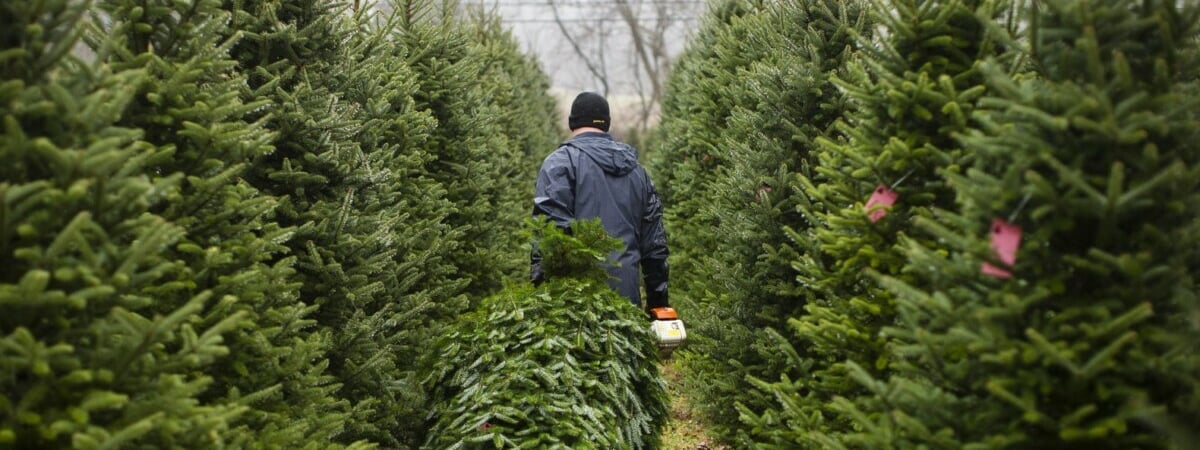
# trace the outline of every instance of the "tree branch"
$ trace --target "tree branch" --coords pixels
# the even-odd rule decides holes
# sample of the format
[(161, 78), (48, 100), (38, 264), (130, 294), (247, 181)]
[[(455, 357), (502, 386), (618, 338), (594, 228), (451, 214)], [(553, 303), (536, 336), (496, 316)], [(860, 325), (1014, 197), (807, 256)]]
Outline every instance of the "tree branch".
[[(602, 85), (604, 90), (603, 95), (607, 97), (610, 89), (607, 74), (602, 63), (598, 65), (593, 61), (588, 53), (584, 51), (578, 41), (569, 31), (559, 13), (558, 8), (555, 1), (549, 1), (555, 22), (562, 34), (571, 45), (576, 55), (584, 61), (585, 65), (589, 71)], [(600, 40), (603, 41), (603, 35)]]

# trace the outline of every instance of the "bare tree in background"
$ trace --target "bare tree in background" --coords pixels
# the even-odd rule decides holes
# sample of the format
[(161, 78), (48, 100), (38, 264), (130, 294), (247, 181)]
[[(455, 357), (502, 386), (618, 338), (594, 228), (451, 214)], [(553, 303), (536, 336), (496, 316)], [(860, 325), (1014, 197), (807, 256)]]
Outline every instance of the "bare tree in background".
[(584, 4), (578, 0), (547, 0), (553, 13), (554, 21), (578, 58), (583, 61), (591, 74), (608, 95), (610, 88), (610, 79), (605, 58), (611, 58), (606, 52), (608, 37), (613, 30), (604, 24), (617, 21), (620, 26), (628, 30), (628, 66), (631, 71), (639, 99), (638, 121), (634, 128), (645, 131), (657, 112), (671, 64), (667, 38), (669, 30), (684, 20), (694, 20), (703, 4), (698, 1), (676, 0), (604, 0), (592, 2), (595, 12), (594, 20), (566, 18), (560, 13), (560, 8), (569, 5), (578, 7)]
[[(615, 0), (618, 12), (629, 28), (634, 55), (640, 64), (635, 64), (635, 79), (639, 88), (640, 106), (639, 128), (644, 130), (648, 127), (650, 118), (658, 106), (662, 96), (663, 87), (667, 73), (670, 69), (670, 63), (665, 45), (665, 35), (672, 23), (671, 11), (665, 1), (648, 0), (649, 6), (653, 12), (652, 19), (648, 24), (644, 24), (639, 13), (642, 9), (640, 4), (645, 0), (634, 0), (638, 5), (633, 4), (628, 0)], [(643, 80), (643, 74), (648, 80), (648, 87)]]
[[(560, 13), (559, 8), (560, 0), (549, 0), (549, 5), (553, 13), (554, 21), (561, 33), (571, 46), (574, 53), (584, 62), (587, 69), (602, 87), (602, 94), (607, 97), (610, 92), (609, 78), (605, 61), (605, 42), (609, 36), (605, 32), (602, 21), (597, 21), (594, 26), (588, 25), (576, 27), (573, 33)], [(589, 41), (596, 44), (592, 51), (585, 49), (582, 42)]]

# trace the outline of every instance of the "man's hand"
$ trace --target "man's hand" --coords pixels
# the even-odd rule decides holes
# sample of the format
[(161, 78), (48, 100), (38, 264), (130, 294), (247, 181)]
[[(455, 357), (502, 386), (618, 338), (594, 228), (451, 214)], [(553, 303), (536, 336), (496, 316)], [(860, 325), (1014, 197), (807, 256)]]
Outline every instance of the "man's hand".
[(640, 263), (644, 278), (644, 283), (646, 290), (646, 302), (647, 308), (665, 307), (669, 306), (668, 286), (669, 270), (666, 259), (643, 259)]

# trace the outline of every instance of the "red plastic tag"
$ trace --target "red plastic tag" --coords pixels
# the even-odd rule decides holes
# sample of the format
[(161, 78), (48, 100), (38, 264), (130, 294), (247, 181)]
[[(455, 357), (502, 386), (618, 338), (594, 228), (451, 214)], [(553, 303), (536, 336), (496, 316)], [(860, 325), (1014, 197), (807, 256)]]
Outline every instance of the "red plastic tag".
[[(868, 217), (872, 223), (877, 222), (886, 216), (888, 209), (893, 206), (898, 198), (898, 193), (893, 191), (883, 184), (879, 184), (875, 189), (864, 207), (864, 211), (868, 211)], [(871, 210), (877, 206), (881, 207)]]
[[(1010, 268), (1015, 264), (1017, 251), (1019, 247), (1022, 231), (1020, 226), (1008, 223), (1000, 219), (994, 219), (991, 228), (991, 246), (995, 254), (1002, 263)], [(982, 273), (1004, 279), (1011, 278), (1012, 274), (1006, 269), (984, 262), (981, 268)]]

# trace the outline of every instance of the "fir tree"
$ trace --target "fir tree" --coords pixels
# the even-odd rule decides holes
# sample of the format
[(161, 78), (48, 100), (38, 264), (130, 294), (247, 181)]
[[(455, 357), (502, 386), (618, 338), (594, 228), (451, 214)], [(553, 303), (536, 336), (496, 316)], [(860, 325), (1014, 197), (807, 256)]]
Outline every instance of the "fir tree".
[[(420, 444), (426, 392), (418, 382), (431, 369), (418, 364), (430, 350), (428, 342), (445, 333), (444, 328), (463, 306), (461, 293), (466, 283), (451, 262), (450, 255), (463, 234), (445, 222), (453, 207), (441, 185), (424, 168), (437, 157), (428, 150), (435, 119), (426, 111), (421, 110), (414, 97), (419, 87), (417, 76), (407, 62), (405, 49), (389, 39), (396, 23), (361, 14), (357, 21), (359, 28), (347, 47), (348, 61), (338, 70), (337, 86), (345, 99), (356, 104), (356, 118), (362, 122), (356, 140), (377, 170), (369, 181), (379, 186), (369, 200), (382, 210), (401, 213), (388, 224), (390, 236), (381, 244), (394, 253), (382, 279), (383, 293), (361, 304), (352, 322), (356, 328), (344, 348), (355, 360), (371, 362), (357, 370), (355, 377), (346, 381), (345, 392), (354, 398), (369, 399), (375, 403), (369, 422), (375, 433), (387, 436), (379, 441), (414, 448)], [(383, 25), (366, 27), (373, 20), (384, 20)]]
[(666, 207), (664, 221), (671, 238), (671, 254), (673, 303), (681, 306), (692, 332), (686, 352), (677, 353), (683, 363), (687, 386), (700, 411), (713, 422), (718, 433), (729, 437), (737, 421), (736, 411), (729, 408), (729, 397), (745, 391), (744, 369), (740, 359), (754, 340), (751, 328), (739, 320), (754, 314), (750, 311), (734, 316), (731, 312), (739, 308), (722, 296), (726, 287), (714, 279), (721, 269), (710, 255), (718, 237), (715, 231), (717, 217), (708, 208), (717, 196), (712, 183), (724, 173), (730, 155), (723, 139), (730, 117), (738, 105), (751, 110), (747, 90), (731, 88), (742, 84), (742, 71), (769, 55), (776, 44), (760, 45), (762, 41), (750, 38), (753, 33), (774, 34), (772, 30), (755, 30), (765, 5), (761, 2), (731, 0), (715, 4), (706, 17), (703, 27), (677, 62), (668, 81), (668, 93), (664, 98), (662, 123), (656, 132), (658, 149), (654, 151), (648, 170), (652, 171)]
[(174, 302), (163, 301), (189, 289), (172, 279), (185, 265), (168, 254), (181, 243), (185, 230), (155, 213), (179, 195), (180, 176), (153, 174), (151, 169), (171, 157), (169, 152), (144, 142), (139, 130), (114, 125), (148, 77), (142, 70), (111, 72), (109, 68), (69, 55), (85, 25), (86, 2), (50, 1), (42, 2), (4, 2), (0, 9), (0, 115), (5, 126), (0, 154), (0, 282), (0, 392), (0, 445), (10, 448), (220, 447), (230, 422), (246, 409), (241, 405), (204, 403), (202, 393), (213, 381), (205, 372), (228, 351), (221, 337), (237, 327), (238, 315), (208, 322), (199, 313), (219, 301), (207, 290)]
[[(445, 335), (442, 325), (456, 320), (469, 309), (461, 295), (466, 290), (474, 299), (499, 289), (502, 277), (524, 278), (527, 245), (518, 230), (522, 219), (528, 215), (528, 183), (543, 155), (558, 142), (557, 107), (547, 91), (548, 81), (539, 68), (519, 52), (512, 35), (500, 29), (494, 18), (477, 12), (470, 18), (454, 17), (430, 3), (413, 2), (400, 9), (387, 28), (395, 45), (388, 53), (390, 58), (411, 67), (412, 107), (433, 118), (431, 131), (421, 143), (429, 156), (420, 169), (436, 184), (426, 192), (441, 192), (437, 200), (445, 203), (444, 210), (451, 212), (438, 218), (443, 249), (432, 260), (449, 269), (440, 276), (427, 265), (414, 266), (430, 272), (422, 283), (440, 287), (441, 291), (423, 323), (427, 331), (409, 343), (415, 355), (434, 351), (426, 344), (435, 336)], [(426, 373), (446, 363), (443, 355), (434, 355), (436, 362), (417, 366), (416, 373)], [(422, 430), (414, 430), (409, 436), (419, 436)], [(409, 428), (421, 422), (409, 420)], [(426, 413), (412, 408), (409, 413)]]
[[(829, 80), (829, 73), (843, 66), (853, 43), (852, 30), (865, 30), (865, 21), (856, 3), (818, 2), (803, 4), (773, 4), (730, 24), (726, 41), (717, 46), (721, 58), (749, 62), (733, 71), (739, 83), (705, 94), (732, 106), (723, 124), (709, 125), (720, 132), (716, 145), (725, 161), (718, 165), (708, 187), (711, 197), (698, 216), (702, 222), (713, 223), (712, 235), (720, 237), (699, 258), (705, 263), (695, 266), (697, 280), (690, 281), (706, 288), (695, 295), (702, 310), (692, 328), (703, 337), (690, 344), (689, 383), (708, 387), (707, 401), (723, 426), (736, 427), (737, 412), (727, 406), (732, 402), (741, 403), (752, 410), (762, 410), (771, 403), (771, 394), (754, 391), (746, 377), (778, 378), (789, 362), (776, 350), (773, 338), (761, 329), (783, 329), (788, 318), (804, 304), (803, 291), (796, 289), (791, 261), (797, 258), (796, 246), (785, 233), (785, 228), (805, 229), (808, 225), (795, 211), (798, 203), (805, 200), (796, 181), (796, 172), (811, 173), (814, 143), (842, 115), (842, 94)], [(726, 439), (733, 433), (725, 429)]]
[(430, 1), (409, 1), (395, 7), (401, 16), (395, 31), (395, 40), (405, 49), (408, 62), (417, 75), (420, 85), (414, 97), (419, 108), (428, 111), (436, 119), (436, 127), (428, 142), (428, 149), (436, 157), (425, 166), (428, 171), (442, 186), (454, 207), (446, 219), (449, 225), (463, 233), (449, 257), (460, 276), (470, 281), (465, 292), (478, 299), (501, 288), (503, 277), (525, 268), (525, 260), (513, 249), (521, 218), (527, 215), (526, 199), (520, 204), (507, 203), (511, 196), (506, 194), (514, 185), (528, 186), (532, 175), (518, 172), (523, 158), (500, 125), (507, 113), (497, 101), (491, 88), (480, 81), (485, 75), (487, 61), (477, 57), (471, 35), (463, 29), (461, 19), (454, 16), (453, 5)]
[(275, 151), (256, 161), (246, 177), (254, 186), (283, 199), (277, 209), (277, 221), (296, 230), (286, 245), (296, 257), (301, 301), (319, 306), (314, 316), (321, 333), (330, 339), (327, 350), (328, 369), (338, 384), (337, 397), (349, 401), (349, 417), (333, 423), (341, 428), (336, 441), (346, 443), (363, 439), (394, 446), (400, 439), (393, 434), (398, 402), (406, 401), (397, 387), (403, 385), (405, 375), (395, 370), (393, 346), (400, 331), (387, 324), (401, 296), (388, 288), (400, 286), (395, 235), (405, 213), (395, 208), (397, 183), (392, 163), (406, 157), (420, 159), (422, 155), (398, 155), (386, 149), (363, 148), (363, 123), (358, 115), (362, 106), (342, 93), (346, 85), (378, 83), (378, 74), (352, 60), (350, 48), (362, 19), (348, 14), (345, 3), (299, 0), (281, 2), (234, 2), (233, 30), (246, 35), (232, 50), (244, 70), (252, 74), (249, 82), (254, 95), (269, 98), (267, 127), (276, 133)]
[[(217, 381), (205, 397), (210, 401), (251, 406), (236, 434), (227, 435), (228, 444), (280, 446), (294, 448), (326, 446), (341, 427), (336, 423), (346, 407), (332, 396), (333, 384), (322, 363), (329, 340), (312, 329), (314, 306), (298, 300), (299, 288), (285, 242), (294, 229), (280, 227), (273, 219), (278, 200), (241, 180), (247, 165), (273, 151), (273, 134), (263, 128), (264, 119), (248, 120), (254, 111), (264, 108), (266, 100), (240, 101), (248, 86), (227, 51), (237, 40), (228, 36), (229, 15), (216, 0), (190, 3), (107, 0), (99, 4), (113, 19), (96, 21), (108, 25), (97, 38), (97, 53), (117, 70), (145, 70), (150, 76), (120, 122), (144, 130), (144, 139), (172, 155), (151, 168), (152, 173), (182, 177), (181, 191), (162, 210), (162, 214), (187, 232), (170, 255), (187, 263), (173, 282), (188, 287), (159, 298), (168, 304), (180, 303), (199, 292), (209, 291), (221, 301), (202, 313), (210, 323), (238, 316), (239, 330), (229, 338), (230, 356), (209, 372)], [(119, 46), (103, 39), (119, 38)]]
[[(758, 385), (778, 398), (780, 406), (761, 416), (747, 410), (744, 415), (757, 430), (756, 444), (764, 448), (810, 447), (829, 448), (836, 445), (842, 433), (850, 430), (850, 421), (838, 407), (841, 398), (866, 394), (847, 374), (845, 364), (854, 361), (876, 373), (886, 373), (891, 367), (878, 329), (893, 322), (893, 298), (868, 275), (869, 271), (898, 276), (905, 260), (896, 239), (909, 232), (911, 218), (929, 216), (931, 207), (952, 203), (951, 191), (934, 177), (938, 168), (955, 173), (971, 157), (953, 141), (953, 134), (970, 128), (968, 115), (984, 90), (975, 62), (998, 52), (991, 21), (1004, 9), (994, 1), (900, 1), (872, 4), (871, 15), (882, 31), (860, 37), (861, 54), (835, 82), (849, 94), (853, 111), (837, 126), (844, 139), (819, 138), (818, 167), (798, 181), (809, 200), (799, 203), (799, 212), (814, 225), (810, 230), (797, 230), (792, 236), (806, 245), (796, 263), (798, 285), (808, 298), (804, 313), (791, 322), (801, 342), (799, 349), (782, 342), (783, 351), (804, 371), (785, 375), (778, 383)], [(899, 201), (881, 218), (864, 211), (864, 204), (879, 187), (899, 193)]]
[[(502, 179), (507, 181), (497, 183), (496, 188), (501, 191), (497, 208), (505, 215), (496, 219), (498, 228), (505, 230), (502, 234), (503, 241), (497, 243), (505, 260), (514, 259), (521, 262), (516, 268), (516, 278), (524, 278), (527, 274), (524, 251), (529, 246), (517, 232), (523, 220), (528, 217), (532, 185), (542, 161), (562, 141), (563, 123), (556, 101), (549, 93), (550, 81), (535, 59), (521, 51), (515, 38), (503, 25), (499, 18), (479, 11), (473, 11), (465, 25), (471, 43), (470, 58), (485, 62), (479, 81), (480, 85), (486, 87), (486, 101), (497, 106), (501, 112), (498, 127), (507, 137), (511, 148), (509, 154), (494, 154), (490, 156), (497, 164), (503, 164)], [(506, 269), (505, 275), (513, 274)]]
[[(962, 136), (962, 144), (977, 156), (969, 171), (941, 173), (956, 195), (955, 207), (916, 221), (926, 237), (905, 242), (908, 278), (882, 278), (896, 296), (900, 323), (884, 330), (892, 341), (896, 371), (890, 381), (854, 370), (877, 398), (852, 405), (862, 430), (850, 440), (864, 447), (1047, 448), (1192, 448), (1198, 443), (1185, 432), (1200, 423), (1200, 359), (1197, 355), (1196, 238), (1200, 233), (1200, 181), (1196, 98), (1180, 94), (1195, 89), (1198, 68), (1186, 53), (1194, 51), (1200, 7), (1168, 1), (1045, 1), (1030, 11), (1029, 45), (1037, 76), (1013, 76), (992, 63), (986, 72), (991, 94), (976, 115), (982, 129)], [(1021, 234), (1015, 260), (999, 258), (991, 245), (997, 225), (1019, 225)], [(998, 269), (983, 273), (985, 262)]]
[[(666, 209), (664, 222), (673, 238), (671, 264), (681, 280), (702, 280), (701, 276), (692, 277), (713, 241), (711, 224), (697, 217), (710, 197), (707, 184), (715, 175), (721, 153), (718, 143), (721, 131), (732, 108), (731, 100), (720, 93), (729, 86), (737, 84), (737, 69), (756, 59), (742, 53), (747, 49), (741, 48), (743, 28), (733, 25), (762, 8), (760, 2), (746, 0), (725, 0), (714, 4), (701, 28), (677, 61), (669, 76), (662, 107), (662, 122), (655, 131), (657, 147), (647, 168), (654, 176)], [(685, 299), (693, 293), (702, 293), (703, 289), (692, 289), (689, 282), (673, 282), (673, 289)]]

